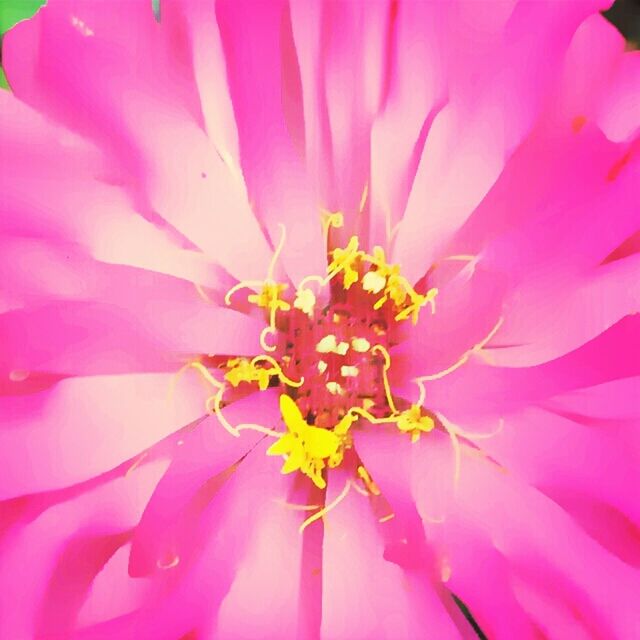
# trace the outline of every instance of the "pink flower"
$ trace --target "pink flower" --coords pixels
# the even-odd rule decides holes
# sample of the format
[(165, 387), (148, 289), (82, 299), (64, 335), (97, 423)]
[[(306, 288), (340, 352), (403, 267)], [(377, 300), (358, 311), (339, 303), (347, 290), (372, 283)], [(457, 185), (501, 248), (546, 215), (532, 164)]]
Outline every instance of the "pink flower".
[(456, 638), (474, 635), (452, 595), (465, 603), (489, 638), (638, 638), (640, 487), (640, 247), (638, 227), (640, 58), (598, 14), (603, 2), (355, 2), (166, 0), (156, 21), (149, 2), (54, 1), (5, 37), (2, 58), (13, 93), (2, 92), (0, 205), (0, 638)]

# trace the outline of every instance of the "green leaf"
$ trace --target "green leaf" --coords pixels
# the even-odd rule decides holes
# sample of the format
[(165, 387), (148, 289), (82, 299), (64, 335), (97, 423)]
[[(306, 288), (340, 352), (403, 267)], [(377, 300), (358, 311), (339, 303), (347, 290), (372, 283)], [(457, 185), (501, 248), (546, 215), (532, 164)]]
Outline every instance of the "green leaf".
[[(22, 20), (32, 17), (41, 6), (45, 4), (46, 0), (0, 0), (0, 41), (3, 34), (13, 27), (14, 25)], [(0, 89), (10, 90), (4, 70), (0, 67)]]
[(0, 34), (3, 34), (20, 21), (31, 17), (45, 2), (45, 0), (0, 0)]

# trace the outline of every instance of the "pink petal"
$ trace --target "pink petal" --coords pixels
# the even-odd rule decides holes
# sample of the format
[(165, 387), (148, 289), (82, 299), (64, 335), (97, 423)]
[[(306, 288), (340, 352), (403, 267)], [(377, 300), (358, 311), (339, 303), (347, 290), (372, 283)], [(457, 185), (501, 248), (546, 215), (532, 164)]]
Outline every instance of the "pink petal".
[(159, 229), (141, 216), (126, 190), (108, 182), (118, 180), (109, 176), (113, 169), (105, 156), (61, 127), (54, 126), (20, 102), (7, 91), (0, 95), (0, 105), (5, 116), (0, 124), (0, 140), (12, 162), (3, 167), (0, 177), (4, 205), (0, 214), (0, 228), (4, 233), (76, 243), (97, 259), (107, 262), (141, 267), (173, 275), (206, 285), (216, 285), (217, 278), (202, 254), (181, 248), (170, 229)]
[(624, 38), (616, 28), (600, 14), (596, 13), (585, 20), (576, 31), (566, 55), (561, 83), (559, 89), (559, 100), (553, 104), (554, 118), (559, 116), (565, 121), (574, 124), (575, 118), (581, 116), (588, 121), (593, 119), (602, 100), (606, 100), (610, 89), (609, 85), (623, 54), (625, 46)]
[(622, 56), (604, 98), (599, 109), (598, 123), (609, 139), (616, 141), (622, 141), (627, 140), (636, 135), (640, 126), (640, 119), (638, 115), (638, 102), (637, 97), (640, 90), (640, 53), (632, 51)]
[(329, 203), (333, 177), (329, 125), (325, 92), (323, 86), (323, 69), (320, 63), (323, 37), (321, 26), (322, 22), (323, 6), (321, 2), (309, 2), (305, 0), (290, 0), (289, 7), (292, 33), (297, 55), (299, 69), (304, 119), (304, 139), (306, 164), (314, 195), (320, 202)]
[(77, 620), (77, 626), (81, 628), (95, 625), (110, 619), (126, 615), (144, 605), (153, 598), (152, 581), (140, 579), (131, 580), (127, 570), (131, 545), (127, 543), (120, 547), (109, 559), (99, 573), (95, 576), (89, 592), (78, 613)]
[[(239, 134), (241, 160), (250, 196), (258, 216), (265, 224), (274, 246), (278, 243), (280, 235), (279, 223), (286, 227), (287, 239), (281, 256), (285, 270), (296, 283), (310, 273), (324, 273), (327, 264), (320, 220), (320, 207), (312, 194), (302, 155), (303, 149), (296, 149), (296, 121), (303, 115), (294, 111), (299, 110), (300, 96), (295, 94), (290, 104), (286, 102), (288, 91), (295, 91), (299, 81), (288, 11), (284, 3), (279, 1), (271, 3), (236, 2), (218, 3), (216, 11), (229, 73), (229, 82)], [(287, 112), (287, 104), (291, 105), (294, 113)], [(262, 277), (262, 271), (253, 276)]]
[[(63, 502), (48, 509), (27, 526), (15, 530), (4, 540), (0, 554), (0, 604), (3, 614), (0, 618), (0, 636), (10, 638), (43, 637), (62, 637), (64, 628), (72, 623), (84, 591), (108, 554), (105, 549), (99, 554), (100, 539), (105, 541), (111, 536), (117, 536), (127, 532), (137, 521), (148, 498), (164, 468), (162, 463), (142, 466), (133, 474), (101, 486), (70, 501)], [(99, 545), (85, 547), (85, 563), (77, 563), (67, 552), (84, 537), (85, 541), (92, 537)], [(76, 600), (65, 602), (65, 592)]]
[[(563, 282), (559, 280), (558, 275), (543, 276), (516, 289), (512, 298), (505, 303), (504, 322), (484, 353), (488, 361), (499, 366), (530, 366), (555, 359), (581, 346), (613, 325), (625, 316), (640, 312), (640, 256), (633, 256), (599, 267), (584, 274), (566, 275)], [(538, 320), (542, 317), (546, 320), (543, 324)], [(576, 324), (577, 316), (581, 321)]]
[(431, 409), (438, 410), (453, 420), (488, 419), (494, 421), (489, 430), (497, 426), (499, 417), (527, 406), (545, 401), (558, 394), (603, 383), (621, 378), (640, 374), (640, 364), (634, 354), (640, 349), (640, 316), (634, 315), (625, 318), (609, 329), (580, 348), (556, 360), (534, 367), (500, 367), (488, 366), (482, 355), (470, 358), (466, 364), (454, 372), (438, 380), (427, 382), (427, 404)]
[(324, 208), (343, 211), (346, 221), (345, 229), (334, 233), (335, 244), (345, 244), (352, 233), (359, 233), (363, 238), (367, 236), (367, 190), (370, 195), (370, 162), (371, 128), (374, 117), (385, 99), (387, 68), (393, 40), (393, 7), (386, 1), (369, 2), (365, 8), (358, 3), (332, 4), (317, 2), (291, 2), (292, 28), (299, 61), (305, 120), (305, 134), (307, 165), (319, 201)]
[[(363, 429), (355, 433), (356, 449), (398, 517), (404, 518), (416, 509), (414, 502), (422, 490), (430, 492), (429, 502), (417, 502), (421, 517), (427, 527), (440, 520), (451, 497), (449, 484), (452, 474), (448, 442), (431, 434), (413, 445), (409, 438), (391, 429)], [(446, 587), (451, 590), (467, 604), (485, 632), (489, 633), (491, 638), (535, 637), (534, 631), (512, 594), (508, 567), (488, 539), (478, 536), (470, 541), (467, 527), (452, 522), (447, 528), (447, 534), (438, 539), (432, 539), (432, 547), (437, 555), (438, 571)], [(426, 461), (432, 462), (434, 448), (443, 453), (446, 460), (430, 469)], [(437, 486), (446, 486), (447, 490), (438, 495), (432, 489)], [(481, 579), (487, 588), (477, 588)]]
[(162, 7), (161, 25), (167, 32), (186, 33), (188, 48), (187, 60), (190, 64), (198, 94), (207, 133), (221, 156), (237, 167), (239, 166), (239, 152), (238, 133), (228, 85), (228, 76), (218, 24), (216, 20), (215, 7), (202, 2), (193, 2), (189, 0), (176, 0)]
[[(176, 445), (171, 465), (152, 496), (133, 538), (129, 568), (131, 575), (135, 577), (144, 576), (158, 571), (165, 558), (175, 555), (185, 560), (189, 553), (195, 526), (210, 497), (207, 487), (215, 485), (215, 478), (241, 459), (250, 450), (262, 436), (253, 431), (245, 432), (237, 438), (229, 434), (214, 415), (198, 424), (193, 432), (186, 435), (182, 444)], [(233, 403), (224, 409), (224, 417), (233, 424), (264, 422), (264, 426), (274, 427), (279, 420), (278, 403), (274, 392), (267, 391), (246, 397)]]
[(612, 381), (582, 389), (578, 389), (552, 398), (545, 403), (545, 407), (559, 413), (570, 414), (587, 417), (609, 419), (627, 419), (640, 417), (640, 404), (636, 401), (640, 395), (640, 377), (636, 376)]
[[(403, 571), (400, 567), (384, 559), (381, 535), (377, 530), (374, 516), (366, 499), (352, 490), (343, 501), (328, 514), (324, 535), (322, 638), (410, 638), (423, 637), (427, 629), (438, 638), (459, 637), (459, 633), (427, 578)], [(331, 502), (342, 491), (346, 475), (334, 472), (329, 479), (326, 502)]]
[(364, 5), (359, 3), (329, 4), (323, 6), (325, 28), (322, 53), (324, 72), (324, 82), (333, 161), (333, 199), (328, 203), (331, 208), (344, 211), (354, 223), (365, 187), (369, 182), (371, 122), (384, 98), (385, 69), (388, 52), (391, 17), (391, 8), (388, 2), (378, 1)]
[(596, 266), (638, 229), (638, 223), (632, 203), (636, 185), (640, 175), (640, 163), (632, 160), (619, 167), (620, 174), (611, 173), (628, 152), (624, 147), (605, 142), (600, 133), (593, 133), (593, 144), (584, 148), (585, 153), (589, 148), (599, 156), (598, 162), (591, 162), (590, 181), (558, 192), (553, 204), (541, 206), (535, 217), (489, 244), (483, 252), (483, 262), (488, 267), (506, 271), (515, 282), (521, 285), (529, 280), (555, 277), (559, 284), (579, 268)]
[[(228, 594), (222, 602), (216, 625), (215, 637), (257, 639), (268, 637), (291, 638), (308, 638), (317, 636), (319, 624), (321, 576), (320, 567), (304, 566), (305, 551), (317, 531), (310, 529), (299, 533), (299, 527), (310, 512), (293, 509), (289, 503), (309, 504), (312, 492), (308, 482), (305, 490), (295, 492), (291, 477), (280, 475), (275, 467), (271, 466), (255, 478), (255, 482), (264, 483), (270, 491), (259, 491), (261, 496), (252, 515), (252, 524), (245, 554), (239, 564)], [(295, 493), (299, 494), (298, 499), (294, 498)]]
[(423, 146), (433, 119), (444, 104), (444, 62), (442, 52), (447, 47), (446, 38), (450, 5), (442, 3), (408, 2), (398, 4), (395, 19), (395, 51), (390, 52), (389, 93), (380, 113), (372, 124), (371, 139), (371, 186), (370, 190), (371, 244), (388, 245), (393, 227), (402, 218)]
[(529, 584), (572, 609), (580, 612), (579, 618), (583, 625), (594, 633), (614, 637), (632, 636), (637, 623), (630, 594), (636, 592), (640, 585), (637, 572), (606, 551), (583, 531), (553, 502), (510, 476), (503, 474), (487, 461), (466, 455), (462, 461), (462, 472), (456, 500), (451, 506), (451, 511), (463, 514), (492, 537), (494, 544), (507, 558), (513, 571)]
[(146, 635), (169, 640), (181, 637), (190, 632), (203, 637), (220, 636), (215, 632), (220, 604), (232, 585), (238, 567), (246, 555), (253, 528), (253, 516), (258, 513), (261, 505), (274, 496), (282, 495), (283, 476), (278, 473), (278, 461), (264, 455), (264, 449), (250, 454), (241, 462), (225, 482), (210, 488), (209, 504), (193, 522), (192, 537), (191, 555), (167, 565), (165, 569), (154, 576), (156, 596), (144, 606), (131, 613), (84, 629), (76, 635), (80, 640), (113, 637), (135, 640)]
[[(603, 207), (601, 202), (617, 197), (609, 193), (612, 187), (622, 196), (616, 183), (608, 183), (606, 177), (612, 166), (625, 151), (621, 146), (611, 143), (592, 125), (587, 124), (577, 133), (573, 132), (571, 122), (567, 121), (561, 125), (540, 124), (508, 160), (500, 177), (447, 248), (447, 255), (466, 254), (479, 255), (506, 269), (520, 268), (514, 275), (518, 277), (537, 255), (531, 248), (545, 249), (548, 241), (555, 242), (559, 231), (575, 230), (576, 216), (586, 206), (599, 216), (582, 216), (579, 224), (601, 224)], [(580, 251), (574, 257), (581, 262), (593, 257)], [(529, 241), (529, 235), (534, 230), (544, 243)], [(556, 252), (545, 252), (545, 258), (563, 258)], [(581, 238), (573, 234), (566, 249), (571, 250), (572, 243)], [(554, 147), (555, 153), (549, 156), (549, 147)], [(557, 220), (566, 221), (558, 227)], [(518, 207), (513, 207), (513, 201), (518, 201)], [(573, 220), (574, 227), (570, 227), (569, 219)], [(486, 249), (493, 240), (493, 247)]]
[[(193, 306), (196, 301), (194, 291), (198, 295), (195, 283), (208, 284), (208, 295), (221, 301), (223, 292), (231, 285), (232, 280), (224, 277), (216, 268), (198, 259), (198, 254), (193, 253), (191, 261), (193, 280), (169, 277), (153, 267), (121, 265), (95, 260), (75, 243), (56, 240), (26, 237), (7, 234), (0, 239), (0, 275), (7, 286), (9, 299), (14, 301), (14, 308), (21, 308), (29, 304), (48, 302), (52, 299), (83, 300), (110, 300), (124, 306), (134, 306), (141, 298), (140, 291), (152, 292), (154, 297), (160, 297)], [(186, 259), (182, 265), (187, 266)]]
[[(62, 301), (0, 314), (0, 331), (3, 341), (0, 351), (0, 370), (14, 382), (20, 383), (32, 372), (64, 374), (94, 374), (145, 371), (176, 371), (186, 362), (198, 354), (256, 354), (259, 350), (259, 334), (263, 325), (259, 321), (230, 310), (208, 307), (194, 300), (195, 304), (182, 305), (176, 300), (158, 298), (153, 302), (142, 296), (134, 309), (108, 301)], [(11, 372), (19, 372), (16, 378)]]
[(531, 408), (505, 418), (503, 428), (492, 437), (477, 441), (478, 446), (512, 473), (544, 492), (552, 495), (556, 493), (587, 495), (592, 499), (614, 507), (640, 528), (640, 508), (633, 488), (640, 482), (640, 474), (637, 470), (640, 461), (626, 445), (615, 427), (597, 429), (537, 408)]
[(435, 301), (435, 313), (431, 313), (429, 307), (425, 307), (421, 312), (416, 326), (408, 328), (406, 340), (393, 350), (393, 365), (390, 374), (393, 378), (397, 375), (406, 379), (440, 372), (455, 364), (466, 352), (485, 339), (494, 328), (502, 315), (502, 304), (504, 296), (504, 276), (483, 269), (481, 265), (470, 274), (470, 264), (461, 269), (456, 262), (452, 276), (447, 274), (440, 282), (440, 273), (450, 271), (445, 265), (434, 271), (428, 283), (438, 288), (439, 293)]
[[(479, 37), (473, 32), (471, 38), (456, 38), (456, 45), (465, 41), (475, 55), (467, 57), (464, 51), (452, 60), (448, 87), (449, 103), (437, 116), (429, 132), (394, 250), (394, 259), (402, 264), (405, 273), (411, 281), (417, 281), (439, 255), (495, 182), (504, 166), (505, 160), (531, 129), (555, 78), (556, 62), (561, 59), (577, 26), (593, 9), (587, 4), (520, 3), (509, 16), (499, 37), (489, 32)], [(545, 42), (531, 47), (529, 25), (535, 20), (545, 34)], [(497, 58), (504, 72), (497, 76), (494, 71)], [(482, 4), (474, 4), (478, 12), (485, 12)], [(504, 60), (510, 61), (504, 69)]]
[[(196, 373), (187, 373), (176, 381), (174, 374), (149, 374), (66, 379), (48, 390), (25, 396), (0, 396), (0, 413), (3, 427), (0, 431), (0, 455), (2, 459), (3, 481), (0, 493), (3, 499), (27, 493), (53, 489), (79, 482), (113, 468), (203, 415), (206, 394)], [(176, 388), (171, 395), (172, 383)]]
[[(199, 108), (194, 82), (183, 82), (190, 74), (179, 66), (186, 57), (178, 45), (184, 40), (157, 24), (147, 6), (132, 12), (122, 5), (108, 12), (100, 2), (86, 3), (80, 8), (61, 1), (45, 8), (35, 18), (18, 26), (9, 36), (4, 48), (10, 81), (16, 78), (15, 94), (61, 119), (70, 126), (92, 137), (119, 165), (120, 179), (131, 183), (131, 189), (144, 206), (153, 209), (197, 246), (239, 278), (254, 278), (267, 267), (271, 252), (249, 207), (242, 177), (222, 160), (195, 116)], [(47, 57), (28, 61), (39, 74), (28, 73), (19, 78), (24, 51), (32, 52), (48, 50)], [(100, 67), (101, 82), (94, 80), (96, 64)], [(237, 241), (241, 236), (243, 250), (240, 258)], [(135, 56), (137, 50), (146, 50), (147, 56)]]

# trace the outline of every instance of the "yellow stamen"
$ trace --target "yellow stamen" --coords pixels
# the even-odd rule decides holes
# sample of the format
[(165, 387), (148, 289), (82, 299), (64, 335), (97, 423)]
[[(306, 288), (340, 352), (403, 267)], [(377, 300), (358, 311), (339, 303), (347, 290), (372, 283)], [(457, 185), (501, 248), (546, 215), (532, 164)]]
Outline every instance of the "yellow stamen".
[(249, 423), (242, 423), (236, 427), (236, 431), (250, 430), (258, 432), (271, 437), (278, 438), (282, 437), (283, 433), (260, 425)]
[[(215, 395), (208, 398), (206, 403), (207, 411), (211, 414), (215, 414), (218, 420), (227, 431), (234, 437), (239, 437), (240, 433), (227, 421), (222, 412), (221, 407), (222, 400), (224, 393), (226, 387), (222, 386)], [(213, 408), (210, 407), (211, 403), (213, 403)]]
[(331, 334), (328, 334), (319, 341), (316, 346), (316, 351), (319, 353), (330, 353), (334, 352), (337, 347), (337, 341), (335, 335)]
[(368, 196), (369, 185), (367, 181), (364, 186), (359, 205), (359, 212), (362, 213), (365, 207)]
[(343, 439), (331, 431), (310, 425), (305, 421), (299, 408), (289, 396), (282, 394), (280, 398), (280, 411), (287, 430), (267, 451), (267, 455), (280, 455), (284, 457), (285, 461), (281, 471), (286, 474), (298, 469), (310, 478), (318, 488), (326, 488), (326, 482), (323, 477), (322, 472), (328, 460), (339, 465), (341, 447), (343, 443)]
[(325, 210), (321, 210), (321, 222), (323, 229), (324, 243), (326, 248), (328, 245), (329, 232), (331, 228), (342, 228), (344, 224), (344, 215), (340, 212), (332, 212)]
[(277, 346), (268, 344), (266, 340), (266, 336), (270, 335), (274, 336), (277, 335), (277, 331), (273, 328), (271, 326), (267, 326), (262, 330), (259, 338), (259, 342), (263, 350), (269, 352), (274, 352)]
[(344, 289), (348, 290), (359, 278), (358, 272), (354, 265), (364, 253), (358, 249), (359, 243), (357, 236), (352, 236), (349, 241), (346, 248), (336, 248), (331, 252), (332, 260), (327, 269), (329, 275), (333, 277), (340, 272), (344, 272), (343, 285)]
[(370, 475), (363, 465), (359, 465), (357, 469), (358, 476), (361, 478), (365, 486), (370, 493), (371, 494), (377, 496), (381, 495), (381, 491), (377, 485), (372, 479)]
[(261, 288), (265, 282), (261, 281), (256, 281), (246, 280), (239, 282), (228, 290), (226, 294), (224, 299), (227, 306), (231, 305), (231, 298), (233, 294), (240, 290), (247, 288), (252, 289)]
[(278, 362), (272, 357), (264, 354), (254, 357), (251, 361), (251, 365), (254, 366), (261, 362), (268, 362), (273, 368), (267, 371), (272, 375), (277, 375), (282, 383), (292, 387), (298, 388), (302, 386), (304, 382), (304, 376), (298, 381), (294, 381), (286, 376), (283, 372)]
[(202, 286), (198, 283), (194, 282), (194, 286), (198, 294), (204, 302), (210, 304), (213, 302), (211, 299), (204, 290)]
[(339, 343), (338, 343), (336, 347), (335, 352), (336, 353), (343, 356), (348, 352), (349, 348), (349, 343), (343, 341)]
[(276, 373), (266, 368), (257, 367), (254, 360), (250, 361), (245, 358), (233, 358), (226, 363), (229, 368), (224, 377), (233, 387), (237, 387), (241, 382), (252, 383), (257, 382), (260, 390), (263, 391), (267, 389), (270, 383), (270, 376)]
[(424, 384), (421, 379), (414, 379), (413, 382), (418, 386), (419, 390), (419, 397), (415, 404), (421, 407), (423, 406), (426, 398), (426, 389)]
[(348, 413), (356, 414), (359, 415), (367, 420), (372, 424), (388, 424), (397, 422), (397, 416), (393, 416), (384, 418), (378, 418), (374, 416), (369, 412), (365, 409), (361, 407), (351, 407)]
[(430, 381), (440, 379), (455, 371), (466, 363), (472, 355), (481, 351), (495, 335), (504, 321), (504, 317), (501, 317), (493, 328), (485, 338), (463, 354), (459, 360), (449, 367), (434, 374), (424, 376), (420, 376), (417, 380), (422, 381)]
[(322, 518), (338, 505), (341, 501), (345, 499), (351, 487), (351, 481), (347, 481), (342, 491), (334, 500), (319, 511), (308, 518), (300, 525), (299, 532), (302, 533), (312, 523)]
[(378, 271), (368, 271), (363, 277), (362, 282), (362, 286), (364, 290), (370, 293), (377, 294), (384, 289), (387, 282), (386, 278), (381, 275)]
[(450, 438), (454, 455), (454, 487), (457, 487), (459, 483), (461, 464), (461, 449), (456, 427), (445, 419), (441, 414), (437, 414), (440, 421)]
[(369, 350), (371, 346), (369, 342), (366, 338), (353, 338), (351, 342), (351, 346), (353, 350), (359, 353), (365, 353)]
[(247, 297), (248, 301), (262, 308), (267, 308), (272, 311), (276, 310), (289, 311), (290, 305), (281, 298), (281, 293), (288, 288), (287, 284), (270, 281), (265, 281), (259, 294), (252, 294)]
[(298, 288), (293, 306), (309, 316), (313, 315), (316, 302), (316, 297), (312, 290), (307, 288)]
[(286, 229), (283, 224), (279, 223), (278, 226), (280, 230), (280, 239), (270, 262), (267, 274), (267, 281), (273, 281), (273, 278), (276, 264), (284, 246), (286, 239)]
[(391, 513), (383, 517), (378, 520), (379, 523), (384, 523), (391, 520), (395, 517), (395, 513)]
[(412, 444), (419, 440), (421, 433), (427, 433), (433, 430), (435, 426), (434, 420), (429, 416), (422, 415), (421, 408), (419, 405), (412, 405), (410, 409), (403, 411), (398, 417), (397, 422), (397, 426), (400, 431), (411, 434)]
[(193, 361), (184, 366), (178, 373), (179, 374), (184, 370), (188, 368), (192, 368), (196, 369), (205, 380), (214, 387), (218, 389), (224, 389), (224, 384), (214, 378), (208, 369), (198, 361)]
[(333, 395), (341, 395), (345, 392), (344, 391), (340, 384), (334, 381), (330, 381), (325, 384), (328, 391)]
[(376, 344), (371, 350), (373, 354), (377, 351), (383, 354), (385, 361), (383, 368), (383, 381), (387, 402), (393, 414), (397, 414), (398, 412), (393, 399), (388, 379), (387, 373), (391, 365), (391, 360), (390, 355), (386, 348), (379, 344)]
[(280, 499), (273, 499), (273, 501), (288, 509), (296, 511), (312, 511), (317, 509), (321, 509), (321, 505), (311, 505), (290, 503)]

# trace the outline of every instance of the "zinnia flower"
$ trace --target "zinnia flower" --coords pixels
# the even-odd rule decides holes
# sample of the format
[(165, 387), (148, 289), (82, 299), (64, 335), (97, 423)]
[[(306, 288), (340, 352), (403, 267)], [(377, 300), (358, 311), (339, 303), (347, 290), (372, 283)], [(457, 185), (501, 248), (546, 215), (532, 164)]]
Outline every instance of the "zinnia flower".
[(148, 1), (51, 0), (46, 8), (5, 36), (2, 61), (13, 93), (2, 92), (0, 363), (0, 638), (328, 638), (455, 638), (473, 636), (462, 602), (488, 638), (639, 638), (640, 410), (639, 59), (598, 13), (603, 2), (338, 2), (165, 0), (157, 20)]

